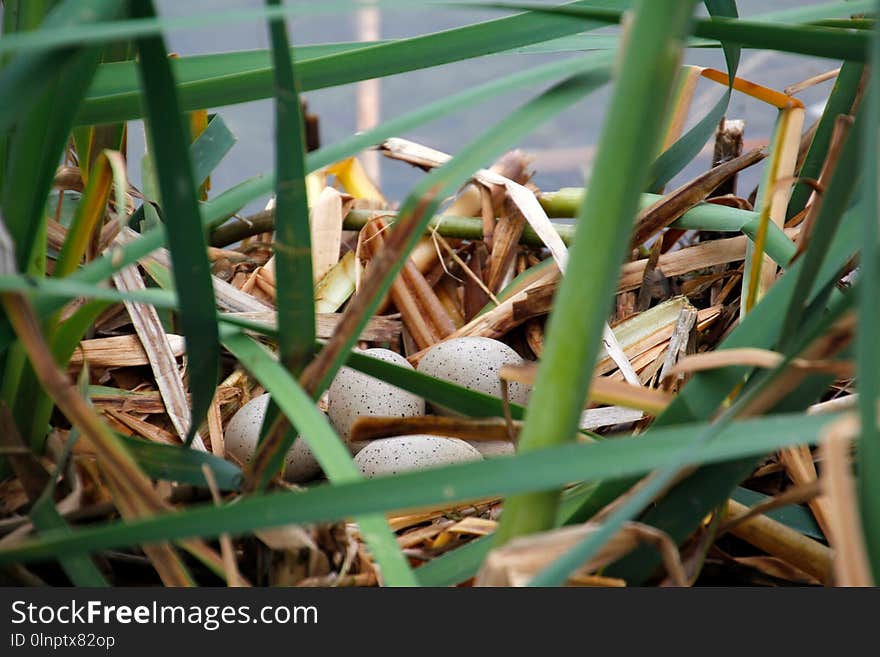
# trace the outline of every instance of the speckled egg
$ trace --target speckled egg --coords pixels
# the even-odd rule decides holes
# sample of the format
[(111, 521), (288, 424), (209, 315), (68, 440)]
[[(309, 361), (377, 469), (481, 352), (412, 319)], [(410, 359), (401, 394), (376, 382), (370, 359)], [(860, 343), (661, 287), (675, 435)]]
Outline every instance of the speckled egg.
[[(499, 341), (484, 337), (462, 337), (439, 343), (430, 348), (421, 359), (417, 368), (419, 372), (460, 385), (469, 389), (501, 398), (501, 382), (499, 376), (502, 366), (523, 364), (523, 360), (511, 347)], [(510, 381), (508, 385), (509, 398), (511, 402), (523, 405), (527, 404), (530, 391), (528, 386)], [(435, 411), (442, 414), (451, 414), (443, 408), (435, 407)]]
[[(348, 442), (352, 426), (359, 416), (415, 417), (425, 415), (425, 401), (420, 397), (383, 381), (350, 368), (343, 367), (334, 379), (329, 389), (328, 398), (328, 415), (332, 424), (338, 433)], [(372, 348), (361, 352), (365, 355), (411, 369), (413, 368), (404, 357), (397, 353), (386, 349)], [(352, 452), (356, 453), (367, 443), (351, 443)]]
[[(226, 450), (244, 464), (254, 456), (259, 439), (260, 430), (267, 411), (270, 395), (267, 393), (254, 398), (238, 410), (227, 425), (224, 437)], [(306, 481), (317, 475), (321, 469), (306, 442), (298, 438), (285, 457), (285, 479), (294, 482)]]
[(397, 474), (403, 472), (437, 467), (471, 461), (482, 460), (480, 452), (463, 440), (431, 435), (416, 434), (399, 436), (370, 441), (355, 457), (355, 463), (366, 477), (373, 477)]
[(479, 451), (484, 458), (491, 458), (501, 456), (512, 455), (516, 451), (515, 446), (512, 442), (505, 440), (495, 440), (489, 441), (477, 440), (473, 441), (469, 440), (468, 443), (478, 451)]

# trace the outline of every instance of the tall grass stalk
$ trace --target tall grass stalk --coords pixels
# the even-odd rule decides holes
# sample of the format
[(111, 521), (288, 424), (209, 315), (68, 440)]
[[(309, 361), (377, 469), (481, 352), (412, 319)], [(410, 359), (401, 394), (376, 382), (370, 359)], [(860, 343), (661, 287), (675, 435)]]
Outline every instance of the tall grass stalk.
[[(578, 227), (567, 271), (556, 297), (555, 306), (549, 320), (544, 351), (519, 444), (520, 451), (528, 452), (571, 441), (576, 433), (579, 418), (586, 397), (605, 322), (611, 306), (612, 291), (638, 207), (639, 194), (648, 177), (651, 154), (656, 153), (664, 130), (670, 94), (682, 53), (683, 40), (692, 17), (694, 3), (671, 0), (654, 0), (638, 3), (633, 24), (623, 41), (622, 62), (595, 163), (593, 178), (578, 217)], [(559, 489), (508, 498), (498, 533), (498, 542), (552, 527), (558, 511)]]

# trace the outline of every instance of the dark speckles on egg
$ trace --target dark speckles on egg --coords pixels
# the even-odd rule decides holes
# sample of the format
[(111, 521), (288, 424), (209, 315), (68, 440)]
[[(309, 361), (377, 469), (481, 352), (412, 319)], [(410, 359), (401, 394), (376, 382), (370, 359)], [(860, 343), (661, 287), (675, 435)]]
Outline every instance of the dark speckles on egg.
[[(240, 461), (249, 462), (256, 449), (260, 431), (270, 398), (270, 394), (264, 394), (253, 399), (240, 408), (225, 427), (224, 444), (226, 450)], [(291, 481), (300, 482), (309, 480), (320, 472), (320, 466), (314, 457), (305, 440), (297, 439), (286, 455), (285, 478)]]
[[(330, 387), (328, 395), (328, 415), (333, 426), (345, 440), (349, 438), (354, 421), (362, 415), (411, 417), (425, 415), (425, 403), (423, 399), (383, 381), (344, 366), (339, 372)], [(384, 349), (368, 349), (362, 353), (386, 362), (411, 369), (413, 368), (404, 357), (392, 351)]]
[(357, 454), (355, 461), (363, 474), (368, 477), (393, 475), (402, 472), (483, 459), (480, 452), (466, 442), (458, 439), (429, 435), (406, 435), (372, 441)]
[[(498, 374), (502, 366), (522, 364), (523, 360), (511, 347), (499, 341), (483, 337), (463, 337), (440, 343), (431, 348), (422, 358), (417, 368), (419, 372), (497, 397), (501, 397), (501, 384)], [(525, 405), (528, 401), (530, 387), (512, 381), (508, 384), (509, 396), (512, 402)], [(445, 413), (444, 409), (436, 408), (437, 413)]]

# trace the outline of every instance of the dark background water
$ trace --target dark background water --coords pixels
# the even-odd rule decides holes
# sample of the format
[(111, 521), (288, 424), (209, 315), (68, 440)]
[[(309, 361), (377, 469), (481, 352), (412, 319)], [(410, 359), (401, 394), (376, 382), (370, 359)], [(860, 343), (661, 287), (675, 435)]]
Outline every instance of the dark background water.
[[(535, 153), (536, 182), (543, 190), (582, 184), (588, 174), (591, 151), (600, 132), (610, 89), (605, 87), (522, 138), (519, 146)], [(577, 53), (538, 55), (497, 55), (389, 77), (381, 80), (381, 119), (391, 118), (468, 87), (546, 61), (578, 55)], [(239, 141), (213, 176), (213, 191), (220, 191), (248, 177), (273, 168), (272, 110), (270, 100), (217, 108)], [(453, 154), (508, 112), (543, 89), (539, 87), (504, 95), (421, 127), (403, 136)], [(381, 7), (381, 38), (397, 38), (432, 32), (501, 16), (498, 11), (465, 9), (411, 1), (405, 9)], [(267, 28), (264, 22), (246, 22), (197, 30), (172, 31), (167, 36), (168, 48), (182, 55), (268, 47)], [(739, 76), (779, 89), (837, 66), (838, 62), (759, 51), (744, 51)], [(355, 84), (306, 93), (310, 109), (320, 117), (322, 143), (329, 144), (355, 132)], [(357, 40), (356, 14), (348, 8), (321, 14), (294, 17), (288, 24), (292, 40), (299, 44)], [(776, 117), (775, 109), (736, 93), (729, 107), (728, 118), (745, 119), (747, 140), (767, 140)], [(158, 11), (167, 16), (182, 16), (262, 5), (264, 0), (157, 0)], [(382, 188), (390, 200), (401, 200), (421, 174), (398, 162), (384, 161), (381, 166)], [(817, 3), (819, 0), (738, 0), (741, 17)], [(702, 116), (722, 93), (722, 87), (706, 81), (700, 81), (691, 115), (692, 122)], [(134, 121), (130, 127), (130, 161), (134, 183), (140, 180), (140, 158), (144, 148), (142, 124)], [(690, 49), (685, 63), (725, 68), (721, 50)], [(825, 83), (799, 95), (812, 110), (806, 121), (814, 119), (832, 83)], [(746, 195), (760, 178), (760, 165), (741, 177), (740, 193)], [(678, 181), (694, 176), (709, 165), (706, 155), (679, 176)], [(303, 7), (316, 8), (319, 3), (307, 2)], [(265, 199), (252, 205), (261, 206)]]

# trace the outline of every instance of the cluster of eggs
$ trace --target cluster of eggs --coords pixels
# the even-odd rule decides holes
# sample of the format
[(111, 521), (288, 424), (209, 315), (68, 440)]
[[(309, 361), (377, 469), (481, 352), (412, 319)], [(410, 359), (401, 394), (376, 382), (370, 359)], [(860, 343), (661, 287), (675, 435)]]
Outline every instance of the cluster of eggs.
[[(513, 452), (513, 445), (507, 441), (467, 441), (456, 438), (422, 434), (404, 435), (361, 442), (351, 442), (351, 431), (356, 419), (363, 416), (412, 417), (425, 415), (428, 408), (422, 398), (386, 382), (344, 366), (332, 382), (328, 392), (328, 418), (333, 427), (348, 444), (362, 473), (368, 477), (394, 474), (406, 471), (472, 461)], [(512, 348), (501, 342), (486, 337), (462, 337), (439, 343), (425, 353), (416, 368), (421, 373), (496, 397), (501, 397), (500, 371), (503, 366), (520, 364), (524, 361)], [(227, 426), (225, 438), (226, 450), (245, 463), (253, 456), (270, 396), (265, 394), (250, 401), (239, 410)], [(286, 456), (285, 478), (296, 483), (313, 478), (321, 469), (304, 440), (296, 440)], [(360, 353), (412, 370), (410, 363), (398, 353), (385, 349), (373, 348)], [(530, 389), (518, 383), (508, 383), (508, 396), (511, 402), (526, 405)], [(448, 409), (430, 404), (430, 410), (439, 415), (454, 415)]]

